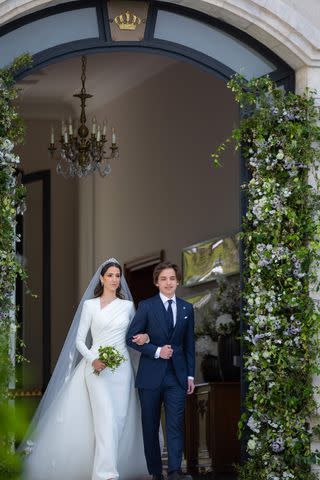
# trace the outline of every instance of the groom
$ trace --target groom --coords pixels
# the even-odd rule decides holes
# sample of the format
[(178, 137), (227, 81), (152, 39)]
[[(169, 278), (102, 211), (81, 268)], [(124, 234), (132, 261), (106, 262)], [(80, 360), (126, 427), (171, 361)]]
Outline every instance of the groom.
[[(140, 303), (127, 335), (127, 344), (141, 353), (139, 367), (136, 379), (136, 386), (139, 390), (142, 414), (142, 422), (145, 454), (149, 473), (153, 476), (153, 480), (163, 480), (161, 453), (159, 442), (159, 432), (162, 402), (164, 404), (166, 420), (166, 432), (168, 456), (168, 480), (191, 480), (191, 476), (182, 474), (181, 465), (184, 441), (183, 429), (186, 394), (192, 394), (194, 389), (195, 350), (194, 329), (194, 317), (193, 306), (189, 303), (176, 297), (175, 293), (181, 277), (177, 265), (169, 262), (164, 262), (156, 266), (153, 275), (154, 284), (159, 288), (159, 294)], [(150, 338), (150, 342), (140, 346), (135, 343), (134, 336), (142, 332), (147, 333)]]

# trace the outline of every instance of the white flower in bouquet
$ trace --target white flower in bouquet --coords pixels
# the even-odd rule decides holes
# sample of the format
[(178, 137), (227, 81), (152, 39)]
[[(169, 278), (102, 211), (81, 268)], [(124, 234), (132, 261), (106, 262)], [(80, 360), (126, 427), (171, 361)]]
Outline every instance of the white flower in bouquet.
[(216, 329), (219, 334), (226, 334), (231, 333), (232, 329), (232, 328), (235, 324), (235, 323), (231, 315), (227, 313), (224, 314), (220, 315), (219, 315), (216, 320)]
[(212, 355), (217, 356), (217, 342), (214, 342), (210, 336), (208, 335), (203, 335), (196, 339), (196, 351), (198, 354), (205, 355)]

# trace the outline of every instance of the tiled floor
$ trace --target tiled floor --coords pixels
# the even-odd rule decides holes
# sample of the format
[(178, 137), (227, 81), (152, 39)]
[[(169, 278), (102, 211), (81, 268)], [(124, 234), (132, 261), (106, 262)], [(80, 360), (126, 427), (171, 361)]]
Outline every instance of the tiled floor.
[[(226, 473), (222, 474), (222, 473), (214, 475), (213, 473), (209, 473), (205, 474), (192, 474), (192, 476), (193, 480), (237, 480), (237, 476), (236, 474)], [(152, 480), (152, 476), (145, 476), (144, 478), (139, 480)], [(164, 476), (164, 479), (167, 480), (167, 473), (165, 468), (163, 472)]]
[[(232, 474), (217, 474), (215, 475), (211, 473), (207, 473), (209, 474), (201, 475), (192, 475), (193, 480), (237, 480), (237, 476)], [(140, 480), (151, 480), (152, 478), (151, 476), (147, 476)], [(166, 474), (164, 471), (164, 477), (166, 480)]]
[(237, 480), (237, 476), (232, 474), (215, 474), (217, 475), (211, 474), (207, 474), (205, 475), (193, 476), (193, 480)]
[[(236, 474), (218, 474), (214, 475), (213, 473), (209, 473), (207, 474), (202, 475), (200, 474), (197, 475), (193, 474), (192, 476), (193, 480), (237, 480), (237, 478)], [(166, 480), (166, 476), (164, 472), (165, 478)]]

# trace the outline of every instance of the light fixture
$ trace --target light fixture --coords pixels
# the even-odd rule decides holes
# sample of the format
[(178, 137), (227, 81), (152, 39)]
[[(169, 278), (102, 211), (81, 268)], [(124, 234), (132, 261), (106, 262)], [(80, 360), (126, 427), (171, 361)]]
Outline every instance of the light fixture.
[(52, 159), (57, 155), (57, 163), (56, 172), (66, 177), (84, 177), (96, 171), (98, 171), (103, 178), (111, 173), (111, 167), (109, 161), (119, 156), (116, 140), (116, 136), (114, 128), (112, 128), (110, 152), (110, 156), (106, 156), (104, 149), (107, 142), (107, 124), (106, 119), (101, 127), (93, 116), (91, 135), (86, 124), (86, 113), (85, 108), (87, 99), (94, 96), (87, 93), (85, 88), (86, 74), (86, 57), (82, 55), (82, 76), (81, 74), (82, 87), (81, 92), (72, 96), (80, 98), (81, 104), (81, 112), (78, 130), (75, 130), (71, 117), (68, 122), (62, 121), (60, 144), (60, 148), (55, 148), (54, 128), (51, 129), (50, 144), (48, 148)]

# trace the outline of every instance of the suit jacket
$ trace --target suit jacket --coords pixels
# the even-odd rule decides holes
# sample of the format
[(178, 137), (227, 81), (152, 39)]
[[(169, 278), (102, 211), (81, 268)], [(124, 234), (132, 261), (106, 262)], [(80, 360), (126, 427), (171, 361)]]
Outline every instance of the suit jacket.
[[(136, 388), (155, 389), (159, 387), (163, 379), (166, 372), (168, 359), (154, 358), (157, 348), (166, 345), (171, 345), (173, 352), (172, 361), (177, 378), (180, 384), (183, 388), (187, 388), (187, 377), (190, 376), (194, 377), (195, 369), (195, 349), (194, 326), (194, 313), (192, 304), (176, 297), (177, 309), (176, 324), (173, 331), (170, 336), (166, 314), (166, 310), (159, 295), (154, 296), (154, 297), (141, 301), (134, 317), (128, 330), (126, 341), (128, 346), (140, 352), (141, 354), (136, 380)], [(139, 333), (148, 333), (151, 342), (140, 346), (132, 342), (132, 337)]]

